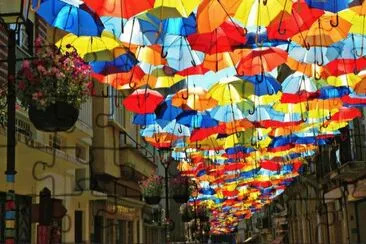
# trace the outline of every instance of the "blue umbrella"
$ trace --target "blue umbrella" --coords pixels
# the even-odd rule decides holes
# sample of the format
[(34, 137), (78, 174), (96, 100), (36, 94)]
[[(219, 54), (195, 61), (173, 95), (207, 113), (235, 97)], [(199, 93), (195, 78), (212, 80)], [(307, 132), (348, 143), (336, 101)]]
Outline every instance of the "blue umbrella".
[(205, 54), (199, 51), (192, 50), (190, 45), (185, 37), (177, 35), (165, 35), (163, 42), (163, 52), (162, 50), (163, 55), (166, 59), (169, 66), (175, 70), (180, 71), (202, 63)]
[(124, 26), (124, 32), (118, 37), (122, 42), (129, 43), (142, 46), (149, 45), (157, 44), (161, 44), (164, 33), (159, 29), (161, 25), (161, 20), (152, 15), (148, 14), (143, 14), (136, 17), (130, 18)]
[(124, 27), (125, 23), (126, 25), (127, 19), (125, 19), (117, 17), (105, 16), (101, 16), (100, 18), (106, 30), (110, 31), (112, 33), (117, 37), (119, 37), (124, 31), (123, 25)]
[(77, 5), (72, 5), (60, 0), (42, 0), (39, 8), (36, 12), (52, 26), (74, 34), (78, 36), (100, 36), (104, 28), (103, 24), (98, 16), (90, 9), (85, 4)]
[(316, 0), (305, 0), (309, 7), (314, 8), (320, 9), (328, 11), (335, 13), (344, 9), (348, 8), (348, 5), (349, 1), (347, 0), (320, 0), (322, 1)]
[(366, 52), (364, 52), (364, 45), (366, 45), (366, 38), (364, 35), (354, 34), (350, 34), (343, 40), (338, 42), (331, 45), (332, 49), (327, 50), (327, 56), (332, 55), (332, 51), (333, 53), (336, 49), (340, 57), (337, 58), (350, 59), (357, 59), (361, 56), (362, 56), (366, 55)]
[(313, 46), (309, 48), (308, 49), (297, 44), (292, 42), (288, 47), (288, 45), (284, 45), (278, 46), (285, 50), (288, 50), (288, 55), (292, 58), (298, 61), (306, 63), (312, 64), (316, 63), (320, 65), (325, 65), (330, 62), (338, 58), (340, 54), (339, 53), (339, 47), (333, 46), (326, 47), (320, 46)]
[(126, 52), (128, 53), (123, 54), (111, 61), (94, 61), (90, 62), (90, 64), (94, 72), (97, 73), (105, 75), (116, 73), (127, 72), (131, 70), (138, 62), (136, 58), (131, 52)]
[(230, 122), (236, 120), (240, 120), (244, 118), (244, 115), (242, 111), (234, 104), (230, 105), (217, 106), (215, 107), (209, 112), (211, 117), (215, 119), (216, 120), (223, 122)]
[(340, 98), (346, 95), (350, 95), (350, 91), (349, 87), (343, 86), (337, 87), (329, 86), (325, 86), (320, 89), (320, 93), (319, 98), (322, 99)]
[(177, 117), (177, 116), (183, 112), (184, 111), (180, 108), (176, 107), (172, 105), (172, 99), (173, 95), (168, 95), (163, 103), (159, 104), (155, 111), (156, 117), (162, 120), (171, 121)]
[(156, 115), (153, 113), (149, 113), (145, 114), (135, 114), (133, 119), (133, 123), (139, 125), (143, 126), (152, 125), (156, 123)]
[(250, 82), (254, 84), (255, 86), (255, 95), (260, 96), (271, 94), (269, 95), (275, 94), (279, 91), (281, 91), (281, 85), (274, 77), (269, 74), (258, 74), (260, 75), (250, 76), (245, 76), (239, 77), (242, 79)]
[(163, 26), (162, 28), (166, 34), (177, 35), (183, 36), (187, 36), (196, 32), (197, 31), (197, 27), (196, 18), (194, 13), (193, 13), (186, 18), (168, 18), (163, 20)]
[(185, 111), (179, 115), (178, 115), (176, 119), (178, 123), (185, 125), (192, 128), (207, 128), (214, 127), (218, 125), (218, 121), (213, 119), (207, 112), (199, 112), (195, 111), (191, 110), (193, 111)]
[(190, 128), (181, 124), (180, 124), (176, 122), (178, 121), (174, 120), (170, 122), (163, 128), (164, 131), (177, 136), (190, 136), (191, 134)]

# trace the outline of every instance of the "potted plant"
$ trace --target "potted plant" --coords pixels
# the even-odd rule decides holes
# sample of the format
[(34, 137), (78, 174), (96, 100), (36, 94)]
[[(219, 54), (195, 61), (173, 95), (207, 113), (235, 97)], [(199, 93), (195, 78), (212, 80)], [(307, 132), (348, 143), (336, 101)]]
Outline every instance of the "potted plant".
[(48, 132), (69, 130), (77, 121), (81, 104), (85, 102), (90, 94), (93, 84), (90, 79), (90, 66), (84, 62), (82, 58), (77, 54), (76, 50), (69, 52), (62, 53), (60, 49), (48, 45), (44, 45), (38, 38), (35, 43), (35, 50), (37, 58), (31, 61), (24, 61), (17, 77), (17, 96), (22, 106), (28, 109), (29, 118), (37, 129)]
[(189, 178), (184, 176), (178, 176), (174, 178), (173, 177), (170, 183), (170, 187), (173, 198), (177, 203), (186, 203), (189, 199), (191, 192), (191, 187), (189, 183)]
[(207, 222), (209, 219), (209, 213), (208, 209), (204, 206), (198, 206), (196, 212), (197, 210), (197, 215), (200, 220), (200, 221), (205, 222)]
[(183, 222), (189, 222), (194, 218), (194, 214), (192, 206), (191, 206), (187, 204), (182, 204), (180, 208), (180, 212), (182, 219)]
[(142, 194), (146, 202), (147, 203), (152, 205), (160, 203), (163, 186), (162, 183), (162, 177), (161, 177), (157, 175), (151, 175), (151, 176), (140, 182), (140, 187), (142, 191)]

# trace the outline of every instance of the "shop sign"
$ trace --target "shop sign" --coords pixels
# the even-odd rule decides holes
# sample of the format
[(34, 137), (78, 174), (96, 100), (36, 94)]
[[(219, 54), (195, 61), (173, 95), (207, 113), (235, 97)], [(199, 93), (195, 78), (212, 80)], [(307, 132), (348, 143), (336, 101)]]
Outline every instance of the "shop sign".
[(109, 213), (112, 213), (123, 217), (132, 218), (136, 217), (136, 209), (134, 208), (129, 208), (121, 205), (117, 205), (110, 203), (108, 203), (106, 208)]

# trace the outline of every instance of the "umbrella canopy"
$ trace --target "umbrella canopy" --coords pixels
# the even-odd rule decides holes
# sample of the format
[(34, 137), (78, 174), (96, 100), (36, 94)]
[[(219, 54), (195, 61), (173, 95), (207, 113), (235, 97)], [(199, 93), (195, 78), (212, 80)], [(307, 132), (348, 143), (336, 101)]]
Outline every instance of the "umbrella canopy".
[(309, 29), (314, 22), (322, 15), (324, 14), (324, 11), (319, 9), (313, 9), (308, 6), (305, 2), (300, 2), (300, 1), (293, 4), (291, 13), (282, 10), (271, 22), (267, 27), (268, 35), (269, 39), (275, 39), (286, 40), (296, 34), (302, 31)]
[(308, 48), (311, 46), (328, 46), (343, 39), (347, 36), (350, 29), (352, 25), (351, 23), (335, 14), (329, 13), (325, 13), (315, 22), (311, 26), (308, 30), (303, 31), (293, 36), (291, 39), (297, 43), (303, 46)]
[[(217, 28), (223, 23), (224, 23), (227, 18), (234, 15), (242, 1), (240, 0), (224, 0), (220, 1), (214, 0), (203, 0), (199, 6), (197, 10), (197, 29), (198, 33), (204, 33), (213, 32)], [(214, 18), (211, 16), (215, 16)]]
[[(80, 37), (70, 33), (65, 36), (58, 41), (57, 41), (55, 45), (66, 51), (75, 48), (80, 56), (84, 58), (85, 61), (102, 60), (111, 60), (111, 54), (113, 49), (121, 46), (121, 44), (111, 33), (107, 31), (103, 31), (102, 35), (100, 37), (86, 36), (80, 36)], [(127, 52), (126, 48), (124, 52)]]
[(253, 93), (255, 87), (249, 82), (247, 82), (237, 77), (230, 77), (221, 80), (213, 85), (209, 90), (211, 97), (218, 101), (218, 105), (227, 105), (240, 102)]
[(288, 54), (284, 51), (278, 48), (271, 47), (269, 48), (263, 48), (252, 50), (250, 53), (243, 57), (241, 59), (237, 66), (237, 70), (239, 75), (243, 76), (244, 75), (255, 75), (271, 71), (275, 68), (282, 64), (286, 62), (286, 59)]
[[(41, 2), (37, 12), (46, 22), (52, 26), (74, 34), (78, 36), (100, 36), (104, 29), (103, 24), (100, 19), (87, 5), (83, 4), (77, 6), (69, 4), (61, 0), (41, 0)], [(87, 25), (83, 23), (88, 23)]]
[(97, 0), (99, 1), (91, 0), (84, 0), (85, 3), (93, 9), (94, 9), (99, 16), (112, 16), (119, 17), (128, 18), (132, 17), (149, 9), (153, 7), (155, 0), (142, 0), (137, 4), (132, 0)]
[(212, 108), (217, 105), (217, 101), (206, 91), (204, 89), (197, 87), (193, 87), (195, 88), (191, 88), (183, 89), (179, 91), (173, 96), (172, 101), (172, 105), (183, 108), (184, 109), (202, 111)]
[(138, 89), (131, 94), (123, 100), (123, 104), (127, 110), (140, 114), (153, 113), (158, 105), (164, 100), (163, 96), (159, 93), (156, 91), (151, 90), (147, 89)]
[(211, 32), (200, 34), (200, 33), (189, 35), (187, 39), (192, 47), (192, 49), (196, 50), (201, 51), (208, 54), (212, 54), (229, 51), (232, 51), (234, 47), (244, 45), (246, 40), (244, 35), (245, 31), (241, 28), (234, 24), (230, 22), (225, 22)]
[(236, 12), (234, 17), (239, 20), (240, 20), (242, 24), (246, 27), (251, 26), (267, 26), (281, 11), (285, 11), (290, 13), (292, 8), (292, 1), (283, 0), (263, 1), (251, 0), (246, 1), (242, 1)]

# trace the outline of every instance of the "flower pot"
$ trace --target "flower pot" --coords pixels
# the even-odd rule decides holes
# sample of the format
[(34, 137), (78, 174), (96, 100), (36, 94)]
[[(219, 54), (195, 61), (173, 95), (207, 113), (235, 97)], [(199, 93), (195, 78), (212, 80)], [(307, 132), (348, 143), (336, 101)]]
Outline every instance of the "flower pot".
[(161, 199), (161, 197), (159, 196), (145, 196), (144, 198), (146, 203), (151, 204), (149, 205), (154, 205), (159, 204), (159, 203)]
[(28, 112), (29, 118), (35, 127), (39, 130), (47, 132), (67, 131), (73, 127), (77, 120), (79, 115), (79, 110), (69, 104), (62, 102), (57, 102), (51, 105), (44, 110), (40, 110), (35, 107), (31, 105)]
[(200, 220), (200, 221), (204, 222), (208, 222), (209, 221), (209, 217), (205, 215), (200, 215), (198, 216)]
[(182, 222), (186, 222), (184, 223), (189, 222), (193, 219), (193, 218), (184, 214), (184, 215), (181, 216), (182, 220)]
[(173, 200), (174, 199), (176, 203), (186, 203), (189, 199), (189, 195), (187, 194), (178, 195), (174, 194), (173, 196)]

